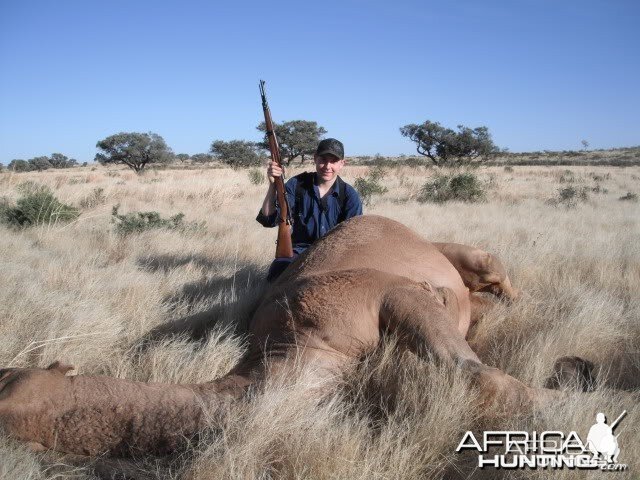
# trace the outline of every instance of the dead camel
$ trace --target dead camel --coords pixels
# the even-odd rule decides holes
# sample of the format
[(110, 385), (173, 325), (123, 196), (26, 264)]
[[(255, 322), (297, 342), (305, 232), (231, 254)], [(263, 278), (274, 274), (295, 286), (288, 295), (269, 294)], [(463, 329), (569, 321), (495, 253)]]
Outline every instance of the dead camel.
[(99, 376), (65, 376), (69, 368), (56, 362), (47, 369), (6, 369), (0, 371), (0, 425), (10, 436), (29, 443), (33, 447), (84, 455), (110, 454), (120, 456), (140, 452), (166, 453), (173, 451), (208, 425), (225, 404), (243, 397), (250, 386), (262, 384), (273, 373), (294, 371), (294, 364), (310, 366), (318, 377), (336, 377), (365, 353), (375, 348), (385, 333), (396, 333), (402, 345), (421, 356), (426, 352), (439, 361), (453, 362), (465, 370), (479, 387), (481, 401), (487, 404), (496, 402), (511, 408), (529, 407), (558, 398), (561, 392), (530, 388), (499, 370), (482, 364), (465, 339), (475, 307), (474, 292), (485, 290), (512, 298), (515, 293), (500, 262), (485, 252), (460, 245), (430, 243), (399, 223), (379, 216), (355, 217), (340, 225), (306, 252), (267, 290), (250, 323), (248, 351), (242, 361), (226, 376), (210, 383), (185, 385), (144, 383)]

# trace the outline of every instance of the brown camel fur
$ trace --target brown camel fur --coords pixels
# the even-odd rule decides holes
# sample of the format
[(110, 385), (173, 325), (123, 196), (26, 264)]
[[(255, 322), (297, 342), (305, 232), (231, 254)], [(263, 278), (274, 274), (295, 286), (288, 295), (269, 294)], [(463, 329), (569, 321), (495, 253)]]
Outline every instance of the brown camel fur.
[(137, 452), (163, 453), (173, 451), (210, 424), (228, 402), (242, 398), (252, 385), (259, 385), (275, 373), (292, 372), (301, 365), (311, 368), (317, 377), (337, 378), (358, 359), (380, 344), (381, 338), (388, 333), (396, 334), (402, 345), (419, 355), (427, 353), (438, 361), (452, 362), (465, 370), (479, 387), (480, 401), (485, 405), (496, 404), (508, 409), (527, 408), (560, 398), (561, 392), (530, 388), (499, 370), (482, 364), (465, 339), (470, 323), (472, 304), (469, 287), (474, 291), (486, 289), (495, 294), (513, 297), (515, 293), (501, 264), (493, 257), (476, 249), (450, 244), (432, 244), (398, 222), (378, 216), (362, 216), (344, 222), (299, 257), (265, 293), (250, 322), (247, 354), (227, 376), (209, 383), (186, 385), (144, 383), (99, 376), (64, 376), (69, 367), (56, 363), (45, 369), (8, 369), (0, 371), (0, 426), (11, 436), (37, 446), (83, 455), (125, 455)]
[(516, 299), (519, 293), (512, 285), (504, 267), (498, 258), (489, 253), (477, 248), (455, 243), (444, 243), (434, 242), (433, 244), (449, 261), (457, 270), (470, 292), (490, 292), (497, 296), (511, 300)]
[(491, 293), (500, 298), (511, 301), (517, 298), (519, 291), (513, 287), (504, 267), (498, 258), (491, 254), (480, 249), (461, 244), (433, 242), (433, 244), (449, 261), (455, 267), (469, 291), (470, 306), (471, 310), (470, 319), (470, 326), (472, 326), (496, 304), (488, 298), (475, 294), (481, 292)]

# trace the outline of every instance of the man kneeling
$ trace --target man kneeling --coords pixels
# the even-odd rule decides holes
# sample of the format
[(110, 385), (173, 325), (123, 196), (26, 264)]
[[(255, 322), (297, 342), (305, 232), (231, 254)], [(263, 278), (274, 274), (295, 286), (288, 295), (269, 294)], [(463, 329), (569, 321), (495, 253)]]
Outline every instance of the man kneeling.
[[(338, 140), (330, 138), (320, 141), (314, 156), (316, 172), (304, 172), (288, 180), (285, 185), (286, 194), (293, 220), (292, 239), (294, 258), (276, 258), (271, 265), (266, 279), (271, 282), (276, 279), (296, 257), (309, 247), (314, 241), (324, 236), (339, 223), (354, 216), (362, 215), (362, 203), (356, 190), (337, 175), (345, 165), (343, 144)], [(256, 220), (264, 226), (270, 228), (276, 226), (279, 213), (279, 207), (276, 201), (275, 177), (282, 176), (283, 171), (274, 161), (268, 165), (267, 173), (270, 183), (261, 209)]]

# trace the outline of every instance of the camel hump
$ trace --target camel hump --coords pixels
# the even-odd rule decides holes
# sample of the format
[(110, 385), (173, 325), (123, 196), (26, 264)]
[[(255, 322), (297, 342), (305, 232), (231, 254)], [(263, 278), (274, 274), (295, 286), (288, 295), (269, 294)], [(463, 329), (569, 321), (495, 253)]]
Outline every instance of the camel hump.
[(65, 364), (59, 361), (55, 361), (47, 367), (47, 370), (51, 371), (55, 371), (63, 375), (63, 376), (70, 371), (75, 369), (75, 367), (71, 365), (67, 364)]

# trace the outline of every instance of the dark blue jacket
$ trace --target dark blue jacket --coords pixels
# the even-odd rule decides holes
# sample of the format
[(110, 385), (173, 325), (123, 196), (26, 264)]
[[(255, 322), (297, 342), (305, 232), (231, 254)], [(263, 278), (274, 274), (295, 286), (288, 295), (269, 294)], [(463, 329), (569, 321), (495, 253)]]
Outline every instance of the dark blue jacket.
[[(330, 191), (321, 200), (318, 187), (315, 183), (315, 173), (305, 172), (289, 179), (285, 185), (286, 194), (292, 214), (293, 222), (292, 240), (294, 252), (299, 255), (316, 240), (322, 237), (339, 223), (354, 216), (362, 214), (362, 204), (357, 191), (338, 176)], [(279, 207), (276, 203), (276, 211), (271, 216), (266, 216), (259, 212), (256, 220), (266, 227), (274, 227), (278, 224)]]

